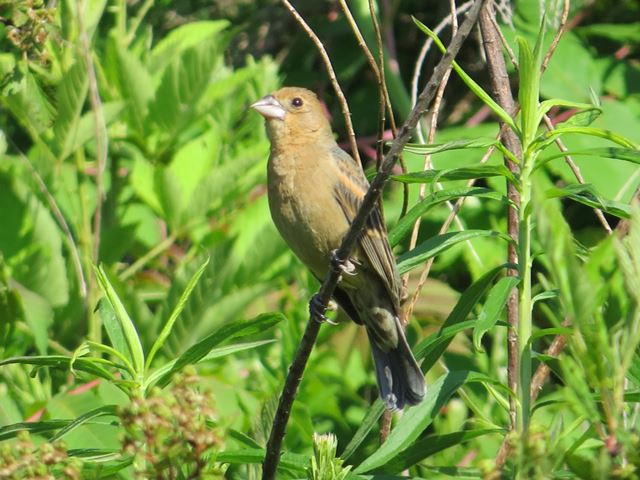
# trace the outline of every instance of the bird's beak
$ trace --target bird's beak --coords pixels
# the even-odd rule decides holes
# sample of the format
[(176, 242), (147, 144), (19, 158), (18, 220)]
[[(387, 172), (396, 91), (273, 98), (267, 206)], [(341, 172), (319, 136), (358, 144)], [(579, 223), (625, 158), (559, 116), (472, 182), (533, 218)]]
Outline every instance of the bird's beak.
[(267, 95), (251, 105), (251, 109), (252, 108), (267, 119), (275, 119), (284, 120), (286, 112), (283, 106), (271, 95)]

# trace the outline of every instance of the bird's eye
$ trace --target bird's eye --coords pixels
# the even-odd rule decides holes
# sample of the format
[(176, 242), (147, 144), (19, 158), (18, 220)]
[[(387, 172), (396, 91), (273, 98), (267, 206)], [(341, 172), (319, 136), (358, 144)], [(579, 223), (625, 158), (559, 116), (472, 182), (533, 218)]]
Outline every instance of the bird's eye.
[(294, 107), (301, 107), (303, 104), (303, 102), (301, 98), (297, 97), (293, 99), (291, 103)]

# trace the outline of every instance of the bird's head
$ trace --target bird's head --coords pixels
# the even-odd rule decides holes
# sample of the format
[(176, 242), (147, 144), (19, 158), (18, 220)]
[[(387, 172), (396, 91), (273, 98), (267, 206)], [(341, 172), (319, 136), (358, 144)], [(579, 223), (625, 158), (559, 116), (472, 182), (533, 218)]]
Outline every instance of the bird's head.
[(265, 96), (250, 106), (264, 117), (265, 117), (269, 136), (272, 142), (285, 141), (295, 143), (309, 142), (313, 138), (321, 139), (332, 138), (331, 128), (323, 107), (317, 96), (309, 90), (297, 87), (286, 87)]

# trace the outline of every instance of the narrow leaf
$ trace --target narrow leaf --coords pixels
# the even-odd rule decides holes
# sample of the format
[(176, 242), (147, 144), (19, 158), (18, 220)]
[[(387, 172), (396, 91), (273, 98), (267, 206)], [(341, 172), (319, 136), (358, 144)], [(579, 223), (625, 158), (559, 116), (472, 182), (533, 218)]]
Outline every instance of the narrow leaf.
[[(495, 102), (490, 95), (486, 92), (453, 60), (452, 65), (456, 72), (464, 82), (474, 93), (484, 103), (505, 123), (511, 127), (514, 131), (518, 132), (518, 129), (510, 115)], [(443, 54), (446, 52), (446, 48), (442, 43), (435, 33), (414, 17), (412, 18), (417, 27), (430, 37)]]
[(399, 175), (392, 176), (393, 179), (404, 183), (426, 183), (465, 180), (501, 176), (515, 182), (513, 175), (503, 164), (498, 165), (486, 165), (470, 166), (451, 169), (439, 170), (430, 170), (419, 172), (415, 172)]
[(376, 426), (379, 419), (382, 415), (385, 409), (382, 399), (378, 398), (368, 410), (356, 432), (340, 456), (344, 460), (348, 459), (357, 449), (362, 443), (372, 429)]
[(426, 214), (432, 208), (446, 201), (450, 201), (458, 198), (471, 196), (499, 200), (507, 200), (503, 195), (491, 189), (478, 187), (462, 187), (448, 190), (439, 190), (432, 193), (409, 210), (389, 232), (389, 241), (392, 246), (397, 245), (412, 228), (416, 220)]
[(474, 348), (478, 351), (483, 351), (481, 343), (483, 335), (492, 328), (496, 323), (504, 310), (508, 298), (513, 288), (517, 286), (520, 280), (518, 277), (511, 276), (507, 276), (500, 279), (494, 286), (489, 293), (476, 322), (473, 333), (473, 340)]
[(104, 405), (83, 414), (72, 421), (57, 432), (49, 441), (52, 442), (56, 441), (75, 429), (93, 419), (104, 416), (117, 416), (117, 405)]
[(469, 372), (463, 371), (455, 371), (444, 374), (430, 386), (425, 397), (421, 403), (404, 412), (402, 417), (396, 426), (391, 432), (386, 440), (377, 451), (363, 461), (353, 472), (357, 473), (364, 473), (386, 464), (390, 460), (413, 443), (427, 426), (431, 424), (435, 416), (448, 401), (451, 396), (465, 381)]
[(448, 448), (464, 444), (466, 442), (485, 435), (494, 434), (499, 434), (504, 435), (504, 430), (500, 429), (479, 429), (473, 430), (462, 431), (441, 435), (429, 435), (416, 441), (415, 443), (388, 462), (385, 466), (385, 471), (394, 473), (402, 471), (407, 469), (427, 458)]
[(121, 352), (126, 356), (130, 355), (132, 364), (137, 374), (142, 375), (144, 371), (144, 355), (138, 334), (133, 323), (120, 299), (108, 278), (101, 264), (98, 268), (94, 268), (98, 282), (103, 292), (112, 306), (120, 328), (125, 339), (128, 348), (126, 352)]
[(447, 151), (463, 149), (480, 148), (487, 148), (496, 144), (497, 140), (490, 138), (479, 138), (475, 139), (461, 139), (452, 141), (442, 144), (423, 144), (409, 143), (405, 146), (404, 150), (408, 152), (423, 155), (429, 155)]
[(217, 345), (221, 343), (232, 339), (264, 332), (285, 318), (281, 313), (266, 313), (260, 315), (254, 319), (246, 322), (236, 322), (225, 325), (219, 328), (208, 336), (185, 351), (175, 362), (170, 369), (159, 376), (153, 374), (148, 377), (145, 383), (145, 389), (147, 390), (156, 384), (163, 388), (170, 380), (172, 375), (181, 370), (188, 365), (197, 363), (203, 358)]
[(398, 257), (398, 269), (400, 274), (404, 274), (427, 260), (460, 243), (474, 238), (485, 237), (492, 237), (501, 238), (509, 241), (508, 236), (499, 232), (488, 230), (463, 230), (465, 231), (450, 232), (432, 237), (422, 243), (412, 250)]
[(424, 359), (422, 366), (423, 371), (428, 371), (437, 361), (446, 349), (454, 336), (460, 331), (473, 326), (473, 321), (467, 321), (467, 319), (476, 305), (489, 289), (495, 278), (506, 265), (501, 265), (490, 270), (465, 290), (438, 333), (432, 335), (421, 342), (414, 348), (414, 352), (417, 359)]
[(197, 284), (210, 260), (208, 256), (203, 263), (193, 275), (182, 294), (179, 300), (153, 345), (148, 355), (146, 362), (146, 370), (148, 370), (157, 351), (162, 347), (169, 336), (176, 321), (183, 310), (193, 290)]

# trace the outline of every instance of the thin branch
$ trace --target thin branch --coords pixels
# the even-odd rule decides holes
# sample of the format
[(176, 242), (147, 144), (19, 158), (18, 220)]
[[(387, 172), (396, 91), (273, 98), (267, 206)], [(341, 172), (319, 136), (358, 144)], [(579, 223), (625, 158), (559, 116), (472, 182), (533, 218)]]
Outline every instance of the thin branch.
[[(425, 41), (420, 51), (414, 67), (414, 70), (411, 82), (411, 101), (412, 105), (416, 105), (419, 86), (419, 81), (426, 56), (433, 43), (433, 39), (429, 37)], [(444, 28), (451, 24), (451, 16), (446, 16), (432, 31), (438, 36)], [(474, 2), (472, 0), (463, 4), (455, 10), (458, 16), (468, 10)], [(420, 142), (424, 142), (423, 138)]]
[[(509, 79), (501, 48), (499, 34), (494, 22), (495, 15), (492, 7), (488, 6), (480, 13), (480, 24), (484, 50), (486, 55), (493, 96), (499, 105), (508, 112), (514, 112), (516, 108), (510, 86)], [(518, 343), (517, 335), (519, 314), (518, 307), (518, 291), (513, 289), (507, 300), (507, 318), (509, 325), (507, 337), (508, 361), (507, 371), (509, 388), (516, 392), (519, 374)], [(519, 229), (518, 208), (520, 204), (520, 195), (515, 186), (511, 182), (507, 182), (507, 195), (511, 204), (508, 208), (508, 233), (513, 240), (508, 247), (508, 262), (514, 265), (518, 263), (518, 253), (517, 248), (519, 236)], [(514, 132), (510, 129), (506, 129), (503, 135), (503, 142), (506, 147), (516, 158), (520, 158), (522, 154), (520, 141)], [(516, 406), (514, 397), (510, 397), (510, 412), (511, 429), (515, 428), (516, 422)], [(504, 161), (508, 169), (517, 175), (519, 169), (517, 165), (505, 157)], [(507, 276), (518, 276), (518, 269), (507, 269)]]
[(317, 337), (322, 319), (319, 314), (326, 307), (339, 281), (340, 271), (339, 265), (347, 259), (365, 225), (367, 219), (379, 201), (383, 189), (400, 154), (409, 140), (420, 118), (427, 109), (434, 97), (438, 86), (476, 21), (481, 8), (488, 0), (477, 0), (457, 33), (452, 39), (448, 49), (434, 70), (432, 77), (425, 87), (386, 155), (380, 170), (372, 182), (359, 210), (342, 242), (329, 271), (313, 301), (319, 308), (310, 308), (310, 317), (291, 366), (281, 395), (266, 449), (266, 453), (263, 465), (263, 480), (271, 480), (275, 478), (282, 443), (294, 398), (307, 362)]
[[(428, 144), (432, 144), (434, 140), (437, 127), (438, 117), (443, 96), (450, 76), (451, 69), (445, 75), (442, 82), (438, 88), (435, 98), (429, 113), (429, 130), (426, 142)], [(422, 217), (418, 217), (415, 222), (409, 244), (408, 250), (412, 250), (416, 246)], [(420, 292), (428, 276), (433, 260), (426, 262), (417, 287), (415, 292)], [(455, 35), (458, 26), (457, 19), (455, 1), (450, 0), (451, 13), (450, 20), (452, 27), (452, 35)], [(425, 171), (432, 168), (431, 153), (424, 156), (423, 170)], [(412, 300), (407, 309), (407, 318), (410, 318), (416, 301), (419, 296), (414, 293)], [(424, 200), (427, 186), (424, 182), (419, 188), (419, 202)], [(409, 272), (403, 276), (403, 285), (406, 289), (409, 277)], [(454, 215), (458, 213), (449, 202), (450, 210)], [(418, 130), (418, 137), (422, 138), (422, 132), (420, 128)], [(420, 141), (424, 144), (424, 139)], [(437, 185), (441, 187), (439, 183)]]
[(28, 168), (39, 189), (46, 200), (53, 214), (65, 236), (67, 245), (70, 251), (75, 272), (78, 279), (79, 292), (83, 302), (84, 311), (88, 309), (87, 299), (88, 291), (87, 284), (82, 266), (79, 250), (70, 228), (55, 198), (46, 185), (46, 184), (29, 160), (21, 151), (18, 155)]
[(353, 127), (349, 107), (345, 96), (339, 84), (333, 67), (330, 59), (322, 42), (289, 0), (281, 0), (285, 6), (307, 34), (315, 45), (325, 65), (329, 78), (340, 103), (345, 121), (345, 124), (349, 139), (353, 157), (361, 166), (362, 164), (357, 147), (356, 136)]
[(543, 60), (541, 67), (541, 73), (544, 73), (554, 53), (565, 30), (569, 13), (570, 7), (570, 0), (564, 0), (563, 5), (563, 10), (561, 16), (560, 23), (553, 40)]
[(95, 68), (91, 54), (90, 41), (84, 23), (84, 4), (83, 0), (77, 0), (77, 19), (79, 31), (79, 37), (81, 49), (81, 53), (86, 66), (91, 105), (94, 112), (95, 122), (96, 160), (97, 164), (95, 180), (96, 184), (96, 207), (94, 215), (93, 234), (93, 262), (98, 264), (101, 235), (102, 212), (104, 192), (104, 173), (107, 161), (108, 147), (108, 142), (101, 99), (99, 94)]

